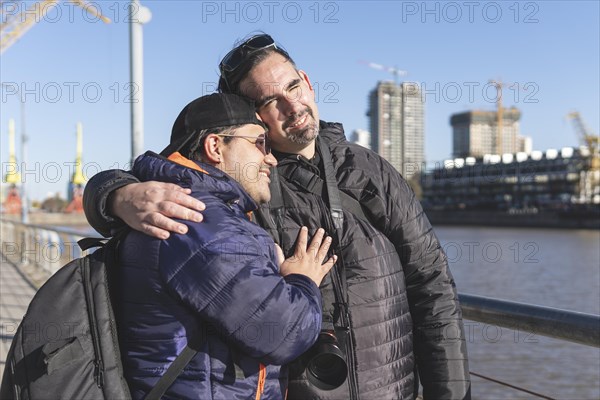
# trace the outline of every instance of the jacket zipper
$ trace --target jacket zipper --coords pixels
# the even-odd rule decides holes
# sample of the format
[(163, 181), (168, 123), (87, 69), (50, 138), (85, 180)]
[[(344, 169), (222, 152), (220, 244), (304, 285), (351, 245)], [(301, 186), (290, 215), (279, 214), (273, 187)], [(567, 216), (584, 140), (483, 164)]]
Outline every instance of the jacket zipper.
[(258, 385), (255, 400), (260, 400), (261, 396), (264, 391), (264, 387), (266, 379), (266, 370), (265, 366), (261, 363), (259, 363), (259, 368)]
[(92, 339), (94, 350), (95, 359), (94, 362), (95, 367), (94, 372), (94, 376), (96, 383), (99, 388), (103, 388), (104, 379), (103, 374), (104, 368), (99, 339), (100, 336), (98, 327), (96, 323), (96, 318), (92, 284), (91, 285), (90, 271), (91, 267), (89, 259), (87, 257), (83, 266), (82, 267), (82, 271), (86, 301), (88, 306), (88, 314), (90, 326), (90, 332)]

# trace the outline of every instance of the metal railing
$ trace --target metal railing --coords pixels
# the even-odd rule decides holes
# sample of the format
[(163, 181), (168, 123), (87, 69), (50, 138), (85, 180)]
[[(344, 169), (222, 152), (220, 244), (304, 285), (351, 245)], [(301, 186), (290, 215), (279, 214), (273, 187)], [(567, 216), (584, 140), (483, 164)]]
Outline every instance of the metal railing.
[(77, 245), (77, 241), (83, 237), (91, 236), (77, 229), (57, 228), (49, 226), (30, 224), (24, 224), (18, 221), (2, 218), (0, 222), (0, 235), (2, 256), (14, 263), (24, 268), (35, 284), (41, 283), (68, 262), (75, 258), (80, 257), (84, 254)]
[(473, 295), (461, 294), (459, 296), (464, 318), (475, 321), (533, 333), (595, 347), (600, 347), (600, 316), (596, 315), (547, 307), (509, 301)]
[[(533, 305), (466, 294), (459, 295), (464, 318), (470, 320), (533, 333), (595, 347), (600, 347), (600, 316), (578, 312)], [(18, 264), (31, 266), (47, 277), (51, 275), (69, 261), (84, 254), (76, 243), (84, 236), (94, 236), (80, 230), (22, 223), (14, 220), (2, 219), (0, 225), (1, 250), (4, 257)]]
[[(464, 319), (507, 328), (523, 332), (528, 332), (562, 340), (595, 347), (600, 347), (600, 316), (578, 312), (497, 299), (481, 296), (465, 294), (458, 294)], [(553, 400), (555, 398), (471, 371), (471, 375), (533, 396), (542, 399)]]
[[(525, 331), (589, 346), (600, 347), (600, 316), (583, 313), (466, 294), (459, 294), (464, 319), (516, 330)], [(1, 232), (1, 255), (25, 269), (26, 273), (38, 287), (50, 276), (69, 261), (84, 254), (79, 248), (76, 241), (86, 236), (94, 236), (80, 230), (29, 224), (2, 219), (0, 224)], [(472, 372), (475, 376), (546, 399), (552, 398), (494, 379)]]

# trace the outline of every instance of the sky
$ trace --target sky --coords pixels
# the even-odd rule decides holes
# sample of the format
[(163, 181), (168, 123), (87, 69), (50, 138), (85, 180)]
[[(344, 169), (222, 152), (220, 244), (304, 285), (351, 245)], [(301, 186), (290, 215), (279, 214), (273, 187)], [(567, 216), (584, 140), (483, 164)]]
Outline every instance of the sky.
[[(449, 123), (450, 114), (474, 109), (495, 110), (496, 92), (489, 80), (500, 80), (505, 83), (503, 98), (505, 107), (515, 106), (521, 110), (521, 134), (532, 137), (534, 151), (578, 145), (577, 135), (565, 114), (578, 110), (592, 133), (600, 133), (600, 1), (246, 1), (242, 2), (142, 0), (153, 16), (144, 27), (144, 148), (160, 152), (168, 143), (171, 127), (180, 110), (192, 99), (215, 91), (218, 78), (218, 63), (238, 39), (258, 30), (268, 33), (291, 54), (300, 69), (306, 71), (314, 84), (321, 120), (343, 123), (348, 137), (354, 129), (368, 129), (368, 94), (380, 81), (395, 79), (389, 72), (368, 67), (367, 61), (409, 72), (399, 80), (417, 82), (425, 94), (425, 155), (430, 166), (452, 157), (452, 132)], [(0, 120), (2, 176), (8, 168), (8, 119), (16, 119), (17, 157), (20, 167), (22, 116), (19, 92), (25, 101), (23, 109), (28, 144), (23, 177), (30, 198), (41, 199), (57, 191), (64, 197), (76, 154), (76, 123), (83, 123), (83, 167), (88, 177), (105, 168), (127, 168), (131, 155), (129, 77), (129, 39), (127, 1), (91, 1), (91, 5), (113, 21), (109, 25), (68, 2), (60, 2), (0, 57), (1, 105)], [(2, 1), (2, 23), (36, 3), (31, 1)]]

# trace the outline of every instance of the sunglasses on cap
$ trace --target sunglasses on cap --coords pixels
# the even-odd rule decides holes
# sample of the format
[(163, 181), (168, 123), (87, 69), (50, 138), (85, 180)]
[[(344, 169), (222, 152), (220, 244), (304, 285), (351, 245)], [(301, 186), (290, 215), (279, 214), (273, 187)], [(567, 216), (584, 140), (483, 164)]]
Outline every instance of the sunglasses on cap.
[[(271, 151), (271, 145), (269, 136), (267, 131), (257, 137), (253, 136), (238, 135), (232, 134), (214, 134), (217, 136), (222, 137), (241, 138), (253, 144), (255, 144), (258, 149), (265, 155), (269, 154)], [(256, 139), (253, 142), (252, 139)]]

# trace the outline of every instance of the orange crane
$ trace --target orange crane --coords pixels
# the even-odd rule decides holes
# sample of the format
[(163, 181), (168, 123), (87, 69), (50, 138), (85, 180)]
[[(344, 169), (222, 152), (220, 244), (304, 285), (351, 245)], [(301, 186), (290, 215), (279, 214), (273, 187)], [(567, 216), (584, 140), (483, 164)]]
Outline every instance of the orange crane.
[[(30, 29), (46, 15), (52, 7), (56, 6), (59, 0), (44, 0), (35, 3), (25, 10), (18, 13), (12, 14), (9, 16), (3, 15), (2, 19), (4, 22), (0, 24), (0, 54), (5, 51), (18, 40)], [(110, 19), (98, 13), (97, 8), (81, 0), (67, 0), (77, 5), (85, 10), (89, 13), (99, 18), (106, 23), (111, 23)], [(2, 13), (7, 15), (7, 9), (11, 6), (17, 7), (20, 4), (24, 4), (24, 2), (9, 2), (12, 4), (2, 4)]]

